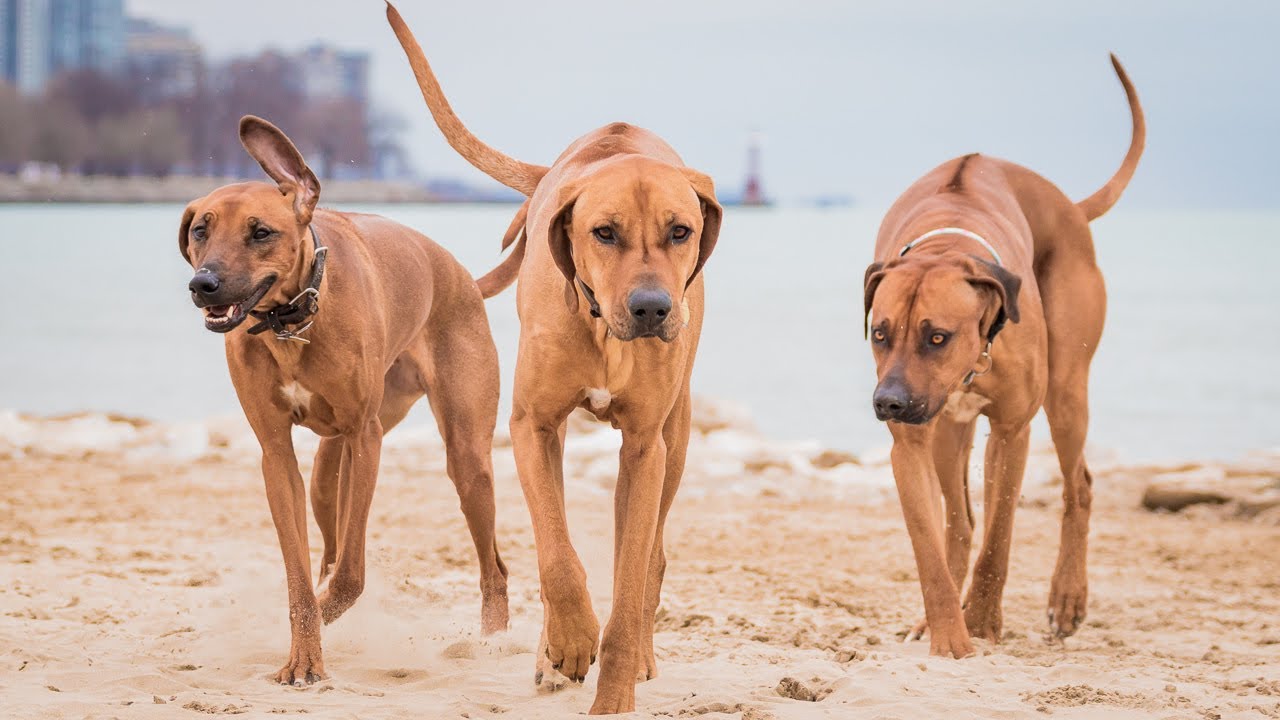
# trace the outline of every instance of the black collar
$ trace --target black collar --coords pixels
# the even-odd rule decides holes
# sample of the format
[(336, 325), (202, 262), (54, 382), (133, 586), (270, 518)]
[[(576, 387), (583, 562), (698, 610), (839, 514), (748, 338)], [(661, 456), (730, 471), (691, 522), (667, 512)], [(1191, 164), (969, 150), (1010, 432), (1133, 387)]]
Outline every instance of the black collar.
[(584, 296), (588, 301), (591, 318), (601, 318), (600, 308), (593, 291), (579, 278), (575, 278)]
[[(314, 227), (310, 226), (314, 247), (314, 255), (311, 279), (307, 287), (288, 303), (276, 306), (265, 311), (256, 311), (252, 310), (248, 313), (261, 321), (247, 330), (251, 334), (259, 334), (269, 329), (273, 331), (277, 340), (291, 340), (306, 344), (310, 341), (299, 336), (313, 324), (306, 319), (317, 313), (319, 289), (323, 278), (328, 248), (321, 245)], [(288, 325), (297, 325), (306, 323), (296, 330), (289, 330)]]

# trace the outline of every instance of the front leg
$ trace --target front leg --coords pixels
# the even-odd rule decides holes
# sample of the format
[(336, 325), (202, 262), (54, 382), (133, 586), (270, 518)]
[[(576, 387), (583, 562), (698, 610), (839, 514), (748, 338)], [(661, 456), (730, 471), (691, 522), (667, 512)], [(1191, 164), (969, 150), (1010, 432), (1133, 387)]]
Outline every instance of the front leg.
[(1008, 571), (1008, 564), (1015, 512), (1020, 493), (1029, 445), (1030, 425), (1025, 423), (1011, 425), (999, 424), (993, 421), (986, 449), (984, 499), (984, 531), (982, 548), (974, 567), (973, 577), (966, 600), (965, 614), (967, 625), (973, 635), (999, 642), (1002, 630), (1002, 595)]
[(367, 524), (378, 472), (383, 431), (380, 422), (376, 416), (357, 425), (356, 429), (345, 434), (337, 496), (337, 531), (338, 551), (333, 574), (318, 600), (324, 623), (331, 623), (353, 605), (363, 591), (365, 580), (365, 545)]
[(548, 689), (554, 686), (551, 669), (574, 681), (582, 682), (595, 659), (599, 640), (599, 624), (591, 605), (584, 568), (570, 540), (564, 501), (562, 437), (560, 431), (562, 418), (537, 416), (525, 409), (517, 397), (511, 423), (511, 433), (518, 474), (532, 521), (538, 562), (541, 595), (544, 605), (544, 627), (534, 684), (542, 686), (545, 678)]
[(605, 629), (601, 649), (601, 676), (591, 714), (609, 714), (635, 711), (635, 681), (646, 660), (641, 653), (647, 637), (651, 644), (652, 626), (645, 627), (646, 594), (667, 464), (667, 447), (660, 426), (630, 430), (624, 424), (618, 483), (615, 492), (615, 542), (614, 595), (611, 615)]
[(277, 532), (285, 567), (291, 630), (291, 647), (288, 661), (274, 677), (279, 683), (299, 685), (325, 679), (320, 640), (321, 616), (311, 582), (306, 517), (306, 500), (302, 477), (297, 465), (287, 421), (269, 430), (259, 432), (263, 453), (262, 467), (268, 503)]
[(961, 612), (959, 593), (948, 566), (937, 499), (934, 489), (938, 484), (932, 457), (931, 437), (932, 429), (928, 426), (908, 426), (897, 423), (888, 423), (894, 438), (891, 459), (905, 521), (912, 545), (922, 590), (926, 619), (930, 634), (931, 654), (961, 658), (975, 653)]

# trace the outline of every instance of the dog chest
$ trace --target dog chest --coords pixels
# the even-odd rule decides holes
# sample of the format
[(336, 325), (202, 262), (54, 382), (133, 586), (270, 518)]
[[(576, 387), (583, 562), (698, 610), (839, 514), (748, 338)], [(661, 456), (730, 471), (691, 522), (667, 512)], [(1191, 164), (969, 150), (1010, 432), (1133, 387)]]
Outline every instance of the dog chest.
[(965, 423), (972, 421), (991, 401), (987, 398), (974, 392), (957, 391), (951, 393), (948, 397), (942, 412), (956, 422)]
[(295, 380), (281, 384), (280, 392), (290, 412), (292, 418), (295, 423), (305, 418), (307, 413), (310, 409), (313, 393), (308, 390)]

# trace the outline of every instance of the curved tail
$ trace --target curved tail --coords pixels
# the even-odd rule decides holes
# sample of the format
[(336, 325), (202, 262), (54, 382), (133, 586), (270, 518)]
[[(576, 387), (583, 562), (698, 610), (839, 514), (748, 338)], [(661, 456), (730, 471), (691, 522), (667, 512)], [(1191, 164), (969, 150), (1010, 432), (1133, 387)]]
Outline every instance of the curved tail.
[(512, 284), (518, 275), (524, 257), (526, 235), (525, 228), (529, 203), (527, 199), (516, 214), (503, 238), (502, 249), (505, 250), (514, 240), (517, 244), (508, 257), (492, 270), (477, 281), (483, 297), (488, 299), (500, 293)]
[(1100, 217), (1113, 207), (1132, 178), (1145, 145), (1146, 127), (1143, 112), (1135, 89), (1119, 60), (1112, 53), (1111, 60), (1117, 75), (1126, 93), (1132, 117), (1132, 133), (1130, 147), (1120, 167), (1108, 182), (1100, 189), (1077, 204), (1090, 221)]
[(429, 65), (422, 49), (394, 6), (387, 1), (387, 18), (409, 61), (429, 110), (449, 144), (471, 164), (497, 181), (528, 196), (532, 194), (541, 179), (548, 171), (547, 167), (528, 164), (510, 157), (487, 145), (468, 130), (453, 111)]

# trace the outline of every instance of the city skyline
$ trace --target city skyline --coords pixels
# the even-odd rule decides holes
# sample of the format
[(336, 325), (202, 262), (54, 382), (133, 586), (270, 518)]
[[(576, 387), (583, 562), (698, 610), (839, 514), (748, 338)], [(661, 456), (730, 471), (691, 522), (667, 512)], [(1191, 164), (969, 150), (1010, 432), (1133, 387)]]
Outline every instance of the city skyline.
[[(1259, 89), (1273, 86), (1270, 69), (1280, 65), (1280, 53), (1264, 30), (1280, 18), (1280, 8), (1242, 0), (1207, 8), (1190, 0), (1115, 4), (1088, 0), (1069, 9), (985, 0), (959, 7), (933, 0), (849, 5), (831, 0), (812, 0), (783, 8), (755, 0), (712, 0), (687, 7), (674, 0), (655, 0), (652, 11), (557, 0), (534, 7), (499, 1), (484, 9), (403, 3), (402, 11), (418, 33), (457, 111), (479, 135), (516, 158), (546, 164), (566, 141), (607, 121), (624, 120), (655, 129), (683, 150), (689, 163), (712, 172), (724, 193), (741, 193), (747, 172), (747, 145), (753, 129), (760, 131), (764, 183), (770, 196), (786, 202), (850, 196), (869, 204), (884, 203), (913, 178), (946, 158), (974, 151), (1005, 157), (1053, 175), (1074, 198), (1090, 193), (1112, 172), (1129, 139), (1123, 96), (1105, 60), (1111, 49), (1126, 63), (1144, 102), (1150, 126), (1149, 148), (1126, 203), (1138, 207), (1276, 207), (1280, 202), (1274, 171), (1280, 152), (1268, 129), (1280, 124), (1280, 104)], [(448, 148), (431, 122), (400, 50), (383, 19), (381, 3), (301, 3), (282, 0), (229, 0), (215, 5), (126, 0), (127, 14), (173, 28), (187, 28), (210, 61), (274, 49), (298, 54), (313, 44), (367, 55), (368, 93), (374, 105), (404, 119), (406, 153), (418, 173), (483, 185), (489, 182)], [(55, 0), (0, 0), (5, 5)]]

